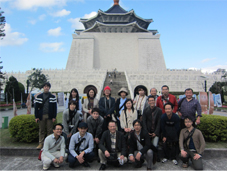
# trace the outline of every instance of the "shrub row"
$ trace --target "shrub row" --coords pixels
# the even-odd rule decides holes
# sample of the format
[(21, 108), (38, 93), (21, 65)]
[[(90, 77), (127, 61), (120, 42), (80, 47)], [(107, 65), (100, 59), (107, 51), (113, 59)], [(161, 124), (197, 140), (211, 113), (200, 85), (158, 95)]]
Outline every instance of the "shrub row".
[(227, 139), (227, 117), (223, 116), (213, 115), (202, 115), (201, 119), (201, 123), (196, 127), (202, 132), (204, 137), (206, 141), (214, 141), (212, 142), (221, 141), (226, 141)]

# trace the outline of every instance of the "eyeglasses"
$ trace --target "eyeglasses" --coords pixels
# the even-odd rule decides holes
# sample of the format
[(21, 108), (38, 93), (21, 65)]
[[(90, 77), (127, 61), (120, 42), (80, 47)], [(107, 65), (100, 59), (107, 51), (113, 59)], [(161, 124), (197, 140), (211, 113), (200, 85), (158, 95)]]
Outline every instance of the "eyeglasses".
[(62, 129), (54, 129), (57, 130), (62, 131)]

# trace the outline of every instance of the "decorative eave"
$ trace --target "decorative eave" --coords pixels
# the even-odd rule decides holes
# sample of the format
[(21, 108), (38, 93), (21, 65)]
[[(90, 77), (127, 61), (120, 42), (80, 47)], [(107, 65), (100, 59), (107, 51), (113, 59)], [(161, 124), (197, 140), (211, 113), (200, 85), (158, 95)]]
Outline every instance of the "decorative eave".
[(85, 19), (81, 18), (80, 21), (84, 25), (85, 29), (87, 29), (93, 26), (96, 21), (103, 23), (109, 24), (110, 23), (123, 24), (127, 24), (136, 21), (139, 25), (145, 29), (147, 29), (150, 23), (153, 22), (153, 19), (144, 19), (140, 17), (135, 14), (134, 10), (132, 10), (126, 13), (108, 13), (104, 12), (101, 10), (99, 10), (97, 14), (93, 17), (89, 19)]
[(94, 25), (90, 28), (83, 31), (84, 32), (94, 32), (111, 33), (125, 33), (142, 32), (149, 32), (148, 30), (141, 27), (140, 27), (136, 21), (128, 24), (106, 24), (96, 21)]

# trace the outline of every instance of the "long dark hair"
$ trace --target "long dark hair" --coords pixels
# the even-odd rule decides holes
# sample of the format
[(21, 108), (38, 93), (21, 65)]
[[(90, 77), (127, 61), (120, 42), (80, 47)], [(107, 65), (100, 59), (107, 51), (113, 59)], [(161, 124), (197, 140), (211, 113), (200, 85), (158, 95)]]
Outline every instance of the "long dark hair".
[(94, 92), (94, 99), (96, 96), (96, 90), (95, 92), (94, 88), (90, 88), (87, 93), (87, 98), (89, 99), (90, 98), (89, 93), (92, 89)]
[[(79, 94), (77, 89), (75, 88), (73, 88), (70, 93), (69, 100), (69, 101), (73, 100), (72, 95), (72, 93), (73, 91), (77, 93), (76, 98), (76, 109), (79, 110)], [(69, 106), (68, 107), (69, 109)]]
[(127, 111), (126, 104), (129, 100), (132, 104), (132, 108), (131, 106), (132, 112), (134, 112), (133, 101), (131, 99), (127, 99), (124, 104), (124, 111), (126, 115), (126, 109)]

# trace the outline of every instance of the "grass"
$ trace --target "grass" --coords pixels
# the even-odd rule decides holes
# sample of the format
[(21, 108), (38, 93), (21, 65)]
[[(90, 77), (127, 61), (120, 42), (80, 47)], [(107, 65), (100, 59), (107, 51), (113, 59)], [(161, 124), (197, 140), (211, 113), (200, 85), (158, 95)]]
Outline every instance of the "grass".
[[(36, 142), (27, 143), (21, 142), (17, 142), (15, 138), (10, 137), (9, 129), (0, 129), (0, 147), (24, 147), (29, 148), (27, 147), (33, 148), (34, 146), (34, 148), (38, 145), (38, 141)], [(57, 114), (57, 119), (58, 123), (62, 123), (62, 116), (63, 112), (61, 112)]]
[[(13, 109), (13, 106), (8, 106), (6, 107), (0, 107), (0, 109)], [(15, 106), (18, 108), (19, 108), (22, 106), (20, 105)]]

